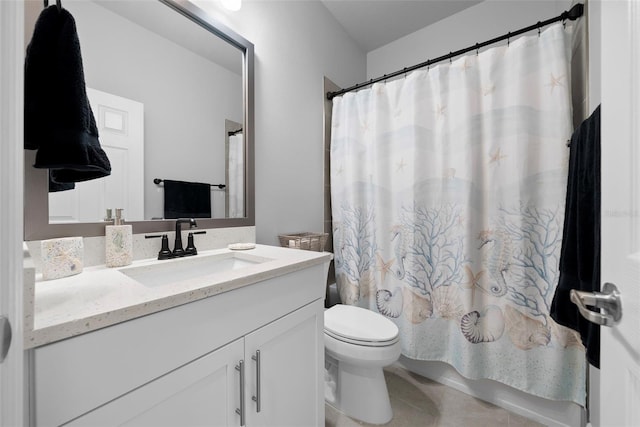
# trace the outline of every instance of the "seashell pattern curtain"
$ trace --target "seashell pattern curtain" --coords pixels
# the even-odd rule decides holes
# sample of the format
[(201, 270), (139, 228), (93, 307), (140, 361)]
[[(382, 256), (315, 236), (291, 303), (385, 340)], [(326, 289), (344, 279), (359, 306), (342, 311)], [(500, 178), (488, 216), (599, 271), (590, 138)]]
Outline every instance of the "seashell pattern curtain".
[(557, 24), (538, 34), (424, 70), (415, 71), (404, 78), (334, 98), (332, 122), (331, 163), (332, 209), (336, 278), (342, 302), (368, 308), (392, 319), (401, 331), (402, 353), (411, 359), (445, 361), (466, 377), (491, 379), (544, 398), (585, 403), (585, 353), (579, 338), (573, 331), (555, 324), (548, 314), (557, 281), (564, 210), (569, 151), (566, 144), (572, 132), (571, 73), (571, 29)]

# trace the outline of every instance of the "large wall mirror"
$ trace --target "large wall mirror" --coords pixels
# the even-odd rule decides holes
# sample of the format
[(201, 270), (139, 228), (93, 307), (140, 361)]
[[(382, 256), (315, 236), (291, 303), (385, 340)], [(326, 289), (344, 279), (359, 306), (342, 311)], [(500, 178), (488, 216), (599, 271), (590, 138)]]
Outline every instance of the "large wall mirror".
[[(134, 233), (170, 231), (176, 221), (166, 206), (176, 202), (171, 197), (187, 194), (192, 184), (200, 188), (198, 197), (206, 197), (208, 208), (196, 215), (200, 229), (255, 225), (254, 192), (253, 103), (253, 44), (213, 19), (204, 11), (186, 0), (66, 0), (62, 5), (74, 16), (81, 45), (88, 97), (98, 125), (101, 145), (111, 161), (112, 174), (108, 177), (76, 184), (72, 190), (50, 192), (48, 170), (33, 168), (35, 151), (25, 150), (25, 240), (37, 240), (56, 237), (104, 235), (106, 209), (124, 208), (125, 221), (133, 225)], [(26, 41), (30, 40), (35, 21), (42, 8), (42, 1), (28, 1), (26, 8)], [(203, 195), (202, 184), (208, 184), (209, 194)]]

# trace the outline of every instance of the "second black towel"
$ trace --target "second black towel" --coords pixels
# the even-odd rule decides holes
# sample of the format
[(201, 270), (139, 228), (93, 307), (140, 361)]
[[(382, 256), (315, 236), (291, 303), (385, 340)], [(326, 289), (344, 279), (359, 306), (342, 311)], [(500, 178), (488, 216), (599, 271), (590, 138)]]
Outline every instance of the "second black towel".
[(164, 179), (164, 216), (166, 219), (187, 218), (211, 218), (211, 184), (168, 180)]

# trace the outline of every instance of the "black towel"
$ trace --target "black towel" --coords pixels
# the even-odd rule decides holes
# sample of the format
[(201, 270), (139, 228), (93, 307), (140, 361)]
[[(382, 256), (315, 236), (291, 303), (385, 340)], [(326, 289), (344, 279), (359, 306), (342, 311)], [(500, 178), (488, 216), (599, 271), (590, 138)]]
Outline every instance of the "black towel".
[(569, 171), (563, 237), (559, 267), (560, 275), (550, 312), (551, 316), (556, 322), (579, 332), (587, 351), (587, 358), (592, 365), (599, 368), (600, 358), (600, 326), (590, 322), (581, 315), (577, 307), (570, 300), (570, 290), (575, 289), (588, 292), (600, 291), (600, 205), (601, 197), (600, 174), (600, 105), (591, 116), (581, 124), (571, 137)]
[(210, 184), (169, 180), (164, 179), (164, 216), (167, 219), (184, 218), (211, 218), (211, 188)]
[(55, 184), (85, 181), (110, 175), (111, 165), (105, 153), (100, 146), (95, 119), (87, 98), (80, 47), (74, 19), (67, 10), (51, 6), (42, 11), (36, 23), (32, 39), (27, 48), (25, 66), (25, 149), (38, 149), (34, 167), (51, 169), (50, 177)]
[(52, 177), (52, 170), (49, 170), (49, 192), (58, 192), (62, 191), (71, 190), (75, 188), (75, 183), (71, 182), (72, 183), (59, 183), (55, 181)]

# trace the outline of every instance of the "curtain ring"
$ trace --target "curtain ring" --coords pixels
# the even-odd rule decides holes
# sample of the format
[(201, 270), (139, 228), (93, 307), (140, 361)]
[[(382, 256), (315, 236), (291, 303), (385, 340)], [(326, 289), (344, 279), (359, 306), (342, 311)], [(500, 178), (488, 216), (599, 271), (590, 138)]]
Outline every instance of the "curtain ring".
[(408, 77), (407, 76), (407, 71), (406, 73), (407, 67), (404, 67), (403, 70), (404, 74), (404, 78)]
[(507, 44), (509, 48), (510, 42), (510, 32), (508, 32), (507, 39)]
[(539, 20), (537, 24), (538, 28), (538, 37), (540, 37), (541, 33), (541, 26), (542, 26), (540, 21)]
[(476, 50), (476, 56), (478, 56), (479, 52), (479, 44), (477, 43), (475, 44)]
[(452, 64), (452, 53), (450, 50), (449, 56), (450, 64)]

